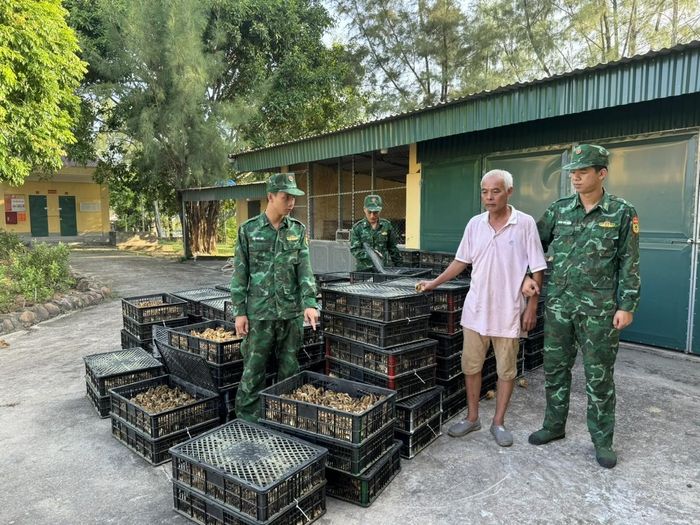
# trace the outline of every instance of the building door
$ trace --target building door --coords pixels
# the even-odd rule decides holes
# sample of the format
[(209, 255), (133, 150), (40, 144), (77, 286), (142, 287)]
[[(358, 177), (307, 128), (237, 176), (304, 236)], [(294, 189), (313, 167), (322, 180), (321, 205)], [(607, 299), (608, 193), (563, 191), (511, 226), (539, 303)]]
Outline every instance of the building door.
[(445, 163), (422, 163), (421, 204), (421, 250), (456, 252), (465, 227), (470, 218), (480, 212), (480, 194), (479, 190), (481, 162), (479, 156)]
[(31, 235), (34, 237), (47, 237), (49, 233), (48, 230), (48, 220), (47, 197), (43, 195), (30, 195), (29, 200)]
[(248, 218), (252, 218), (258, 215), (260, 215), (261, 211), (261, 205), (260, 200), (256, 200), (252, 201), (248, 201), (247, 206)]
[(695, 217), (697, 156), (698, 136), (690, 134), (654, 138), (646, 140), (604, 144), (611, 152), (609, 175), (604, 187), (612, 194), (622, 197), (634, 205), (640, 217), (640, 260), (642, 284), (641, 302), (632, 325), (621, 333), (623, 340), (679, 350), (689, 350), (693, 347), (692, 338), (694, 318), (695, 274), (692, 270), (695, 259)]
[(61, 236), (77, 236), (77, 227), (76, 204), (74, 196), (59, 196), (59, 202), (60, 232)]

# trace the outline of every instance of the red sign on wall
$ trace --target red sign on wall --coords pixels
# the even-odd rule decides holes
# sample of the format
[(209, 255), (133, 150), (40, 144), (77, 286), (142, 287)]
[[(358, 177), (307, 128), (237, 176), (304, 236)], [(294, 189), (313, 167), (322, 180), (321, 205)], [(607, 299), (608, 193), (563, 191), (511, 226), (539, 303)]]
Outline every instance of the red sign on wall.
[(17, 223), (17, 212), (5, 212), (5, 223), (8, 225), (16, 225)]

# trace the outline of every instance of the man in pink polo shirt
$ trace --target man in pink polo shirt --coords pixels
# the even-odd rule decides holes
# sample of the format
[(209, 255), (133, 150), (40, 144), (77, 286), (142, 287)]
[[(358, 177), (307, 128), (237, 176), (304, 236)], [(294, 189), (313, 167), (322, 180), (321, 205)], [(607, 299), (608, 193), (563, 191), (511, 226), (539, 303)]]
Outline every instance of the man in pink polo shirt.
[(460, 437), (482, 428), (478, 413), (481, 385), (481, 373), (489, 343), (493, 344), (497, 365), (498, 379), (496, 409), (490, 430), (499, 446), (510, 446), (513, 442), (512, 433), (504, 427), (505, 413), (509, 403), (517, 373), (517, 356), (521, 333), (534, 328), (536, 320), (537, 297), (531, 298), (526, 305), (521, 293), (521, 285), (529, 267), (536, 282), (541, 283), (546, 263), (535, 221), (532, 217), (513, 208), (507, 201), (513, 192), (513, 177), (509, 172), (502, 170), (491, 170), (483, 176), (481, 183), (481, 200), (486, 212), (473, 217), (468, 223), (454, 260), (444, 272), (432, 281), (422, 282), (422, 290), (429, 291), (459, 275), (468, 264), (472, 265), (470, 290), (465, 300), (461, 322), (464, 333), (462, 368), (465, 375), (468, 407), (467, 417), (448, 428), (449, 436)]

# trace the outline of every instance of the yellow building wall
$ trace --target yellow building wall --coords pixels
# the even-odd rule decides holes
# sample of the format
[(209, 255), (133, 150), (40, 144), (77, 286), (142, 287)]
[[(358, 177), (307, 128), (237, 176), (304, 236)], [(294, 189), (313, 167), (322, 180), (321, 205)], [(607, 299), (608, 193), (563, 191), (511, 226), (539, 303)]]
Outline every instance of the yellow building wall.
[(421, 185), (421, 166), (417, 158), (417, 145), (414, 143), (409, 146), (409, 173), (407, 174), (406, 185), (406, 248), (420, 249), (420, 227)]
[[(28, 177), (22, 186), (16, 187), (5, 184), (0, 184), (0, 224), (5, 230), (19, 234), (31, 234), (31, 223), (29, 203), (29, 195), (43, 195), (47, 197), (47, 208), (49, 236), (60, 236), (60, 221), (59, 196), (75, 196), (75, 201), (77, 232), (78, 236), (85, 235), (107, 235), (110, 229), (109, 216), (109, 191), (107, 186), (98, 184), (92, 181), (92, 174), (94, 170), (89, 168), (66, 167), (49, 180), (41, 180), (34, 176)], [(25, 203), (25, 219), (17, 224), (6, 224), (5, 213), (5, 197), (9, 195), (22, 195)]]

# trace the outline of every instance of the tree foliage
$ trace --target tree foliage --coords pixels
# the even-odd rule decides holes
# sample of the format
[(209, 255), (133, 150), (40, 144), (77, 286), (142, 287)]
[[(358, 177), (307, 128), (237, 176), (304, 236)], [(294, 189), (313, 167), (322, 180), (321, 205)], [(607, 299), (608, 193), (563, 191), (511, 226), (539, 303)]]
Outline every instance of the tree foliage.
[(0, 2), (0, 180), (18, 185), (35, 169), (50, 172), (60, 169), (66, 145), (76, 141), (71, 129), (78, 112), (79, 100), (75, 92), (85, 71), (85, 66), (78, 56), (78, 44), (73, 30), (66, 23), (66, 12), (61, 6), (60, 0), (14, 0)]

